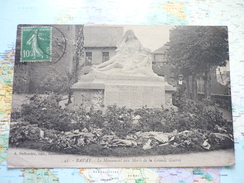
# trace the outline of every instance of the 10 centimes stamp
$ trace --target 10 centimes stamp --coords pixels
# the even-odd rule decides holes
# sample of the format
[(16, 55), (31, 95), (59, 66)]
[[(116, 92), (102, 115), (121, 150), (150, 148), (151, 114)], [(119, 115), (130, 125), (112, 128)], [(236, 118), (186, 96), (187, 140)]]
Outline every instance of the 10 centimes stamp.
[(52, 27), (46, 27), (42, 26), (44, 27), (22, 27), (21, 30), (21, 52), (20, 61), (23, 62), (37, 62), (52, 61), (51, 53), (52, 51)]

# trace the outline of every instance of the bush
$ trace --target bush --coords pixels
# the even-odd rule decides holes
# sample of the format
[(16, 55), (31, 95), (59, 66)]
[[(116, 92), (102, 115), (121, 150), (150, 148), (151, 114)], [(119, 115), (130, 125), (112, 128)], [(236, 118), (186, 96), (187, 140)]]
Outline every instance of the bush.
[(61, 96), (52, 93), (46, 96), (35, 95), (31, 97), (30, 98), (30, 103), (28, 104), (23, 104), (21, 110), (21, 115), (23, 119), (23, 121), (29, 122), (31, 124), (36, 124), (40, 127), (43, 127), (49, 129), (54, 129), (62, 131), (68, 131), (71, 129), (70, 122), (70, 113), (71, 112), (66, 109), (62, 109), (60, 105), (59, 107), (59, 103), (61, 100)]
[(192, 100), (188, 99), (183, 102), (183, 103), (180, 109), (179, 110), (180, 113), (186, 115), (184, 116), (188, 116), (188, 121), (186, 124), (187, 127), (188, 125), (188, 129), (195, 128), (197, 128), (207, 130), (213, 130), (213, 129), (216, 124), (222, 127), (227, 125), (228, 121), (224, 118), (222, 113), (219, 109), (217, 105), (213, 103), (210, 99), (207, 99), (201, 102), (199, 102)]
[(10, 144), (15, 144), (13, 145), (18, 146), (21, 142), (30, 141), (38, 142), (40, 138), (40, 129), (35, 125), (31, 125), (28, 123), (19, 123), (17, 124), (11, 125), (10, 131), (10, 135), (9, 140)]
[(20, 111), (16, 109), (12, 109), (11, 116), (12, 121), (16, 121), (21, 118), (21, 112)]
[[(187, 130), (196, 129), (209, 130), (214, 131), (215, 126), (226, 129), (230, 133), (232, 133), (232, 127), (231, 123), (224, 119), (222, 114), (216, 105), (215, 106), (211, 100), (206, 100), (202, 102), (198, 102), (191, 100), (184, 100), (184, 101), (178, 111), (174, 110), (175, 109), (151, 108), (144, 107), (134, 110), (123, 107), (119, 107), (115, 105), (108, 106), (105, 113), (100, 110), (95, 110), (93, 106), (90, 107), (89, 112), (82, 104), (79, 109), (75, 110), (64, 108), (64, 109), (58, 104), (61, 100), (61, 96), (51, 93), (50, 95), (46, 96), (35, 95), (31, 97), (29, 104), (23, 104), (20, 113), (15, 113), (11, 115), (16, 118), (21, 115), (23, 121), (38, 125), (38, 127), (49, 129), (54, 129), (60, 131), (64, 131), (77, 130), (81, 131), (85, 129), (89, 132), (92, 132), (96, 129), (101, 129), (104, 135), (109, 135), (114, 134), (122, 138), (131, 133), (134, 133), (140, 131), (146, 132), (151, 131), (157, 131), (170, 133), (175, 130), (179, 132)], [(136, 124), (134, 118), (135, 116), (139, 116), (138, 122)]]
[(39, 93), (40, 94), (44, 94), (50, 92), (58, 93), (59, 94), (64, 93), (68, 93), (71, 83), (71, 77), (68, 73), (67, 76), (68, 77), (59, 76), (61, 75), (54, 71), (53, 72), (53, 73), (49, 75), (45, 78), (44, 78), (40, 84), (40, 86), (36, 88), (35, 89), (34, 91)]
[[(105, 113), (100, 110), (95, 110), (92, 105), (87, 111), (87, 106), (81, 105), (78, 110), (74, 110), (60, 107), (59, 103), (62, 99), (60, 95), (51, 93), (47, 96), (35, 95), (31, 97), (28, 104), (23, 104), (20, 111), (13, 111), (12, 118), (23, 122), (11, 124), (10, 137), (10, 145), (59, 152), (96, 155), (100, 154), (109, 155), (109, 154), (119, 156), (124, 155), (173, 153), (174, 152), (201, 151), (203, 142), (208, 139), (211, 144), (211, 150), (232, 147), (231, 135), (233, 129), (232, 122), (226, 120), (215, 104), (210, 100), (206, 100), (202, 102), (197, 102), (190, 100), (185, 100), (179, 109), (180, 110), (159, 108), (151, 108), (143, 107), (135, 110), (129, 109), (115, 105), (108, 106)], [(156, 142), (153, 148), (149, 150), (142, 150), (142, 142), (128, 147), (115, 146), (107, 148), (102, 142), (104, 137), (108, 136), (112, 138), (133, 141), (143, 141), (148, 142), (148, 139), (138, 139), (135, 134), (138, 132), (156, 132), (171, 133), (170, 141), (168, 145), (161, 147)], [(229, 136), (231, 138), (224, 138)], [(178, 148), (176, 149), (175, 143)]]
[(124, 137), (129, 134), (132, 130), (132, 126), (133, 118), (132, 113), (133, 115), (133, 110), (129, 109), (128, 109), (125, 107), (119, 107), (115, 105), (110, 105), (112, 106), (108, 106), (106, 112), (104, 116), (104, 122), (103, 126), (107, 129), (104, 130), (106, 134), (111, 134), (109, 133), (113, 132), (119, 137)]
[(72, 128), (72, 129), (77, 130), (78, 128), (81, 132), (85, 127), (89, 132), (93, 131), (93, 129), (98, 128), (102, 128), (103, 126), (104, 118), (101, 110), (94, 110), (94, 108), (95, 107), (91, 106), (88, 112), (85, 107), (81, 105), (78, 110), (69, 110), (71, 118)]
[(141, 108), (136, 110), (134, 114), (140, 116), (139, 122), (141, 127), (139, 130), (146, 131), (154, 131), (171, 132), (177, 127), (175, 126), (177, 122), (176, 120), (177, 115), (174, 109), (165, 109), (165, 110), (162, 108), (149, 108), (143, 107)]

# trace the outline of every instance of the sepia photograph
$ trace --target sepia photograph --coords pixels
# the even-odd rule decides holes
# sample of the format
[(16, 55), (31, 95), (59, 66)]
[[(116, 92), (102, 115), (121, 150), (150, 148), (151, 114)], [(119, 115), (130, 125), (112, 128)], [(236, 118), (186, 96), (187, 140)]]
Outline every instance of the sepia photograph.
[(231, 166), (235, 163), (231, 96), (229, 51), (228, 40), (228, 28), (224, 26), (186, 26), (152, 25), (18, 25), (17, 31), (10, 130), (8, 157), (8, 168), (43, 168), (140, 167), (182, 167)]

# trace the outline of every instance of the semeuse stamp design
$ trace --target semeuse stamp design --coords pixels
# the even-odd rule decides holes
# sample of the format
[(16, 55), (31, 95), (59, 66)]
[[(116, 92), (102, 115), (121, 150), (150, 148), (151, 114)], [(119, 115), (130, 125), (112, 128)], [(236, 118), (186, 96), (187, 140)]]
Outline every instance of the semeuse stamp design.
[(51, 61), (52, 41), (52, 27), (22, 27), (21, 32), (21, 57), (20, 61), (23, 62), (36, 62)]

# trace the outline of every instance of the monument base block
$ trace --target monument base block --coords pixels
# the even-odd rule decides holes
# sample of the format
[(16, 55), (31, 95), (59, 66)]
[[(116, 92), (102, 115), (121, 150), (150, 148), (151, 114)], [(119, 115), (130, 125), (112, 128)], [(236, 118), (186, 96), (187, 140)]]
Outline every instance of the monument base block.
[(150, 108), (155, 107), (162, 107), (166, 108), (172, 106), (172, 93), (176, 89), (170, 85), (168, 85), (165, 81), (163, 77), (155, 76), (136, 76), (116, 75), (111, 76), (106, 74), (100, 73), (88, 73), (90, 74), (81, 77), (78, 83), (76, 83), (71, 87), (74, 92), (74, 105), (88, 105), (86, 106), (94, 105), (102, 105), (106, 106), (115, 104), (120, 107), (126, 106), (128, 108), (139, 108), (143, 106), (146, 106)]

